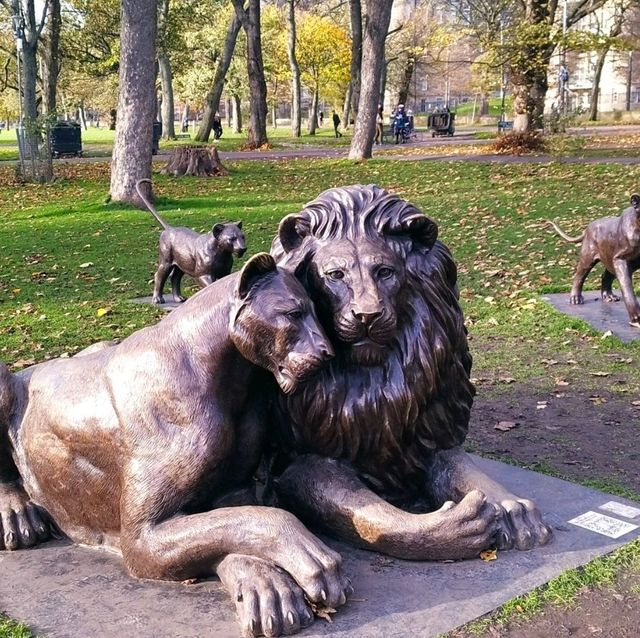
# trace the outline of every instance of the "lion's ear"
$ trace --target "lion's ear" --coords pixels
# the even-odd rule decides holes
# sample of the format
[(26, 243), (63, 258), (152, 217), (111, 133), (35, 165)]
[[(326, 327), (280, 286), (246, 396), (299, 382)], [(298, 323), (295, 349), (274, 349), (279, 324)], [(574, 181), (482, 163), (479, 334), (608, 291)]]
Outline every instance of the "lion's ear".
[(417, 212), (399, 219), (390, 222), (385, 230), (389, 235), (406, 235), (413, 241), (430, 249), (438, 238), (438, 227), (436, 223), (428, 217)]
[(636, 209), (640, 209), (640, 195), (636, 194), (632, 194), (630, 202), (632, 207)]
[(300, 246), (303, 240), (310, 232), (309, 220), (298, 214), (291, 214), (282, 219), (279, 225), (278, 232), (278, 236), (283, 249), (286, 253), (290, 252)]
[(236, 294), (240, 299), (244, 299), (249, 293), (252, 287), (262, 278), (267, 275), (276, 271), (276, 265), (275, 261), (271, 255), (263, 252), (257, 254), (248, 260), (240, 272), (240, 276), (236, 290)]
[(217, 239), (223, 231), (224, 229), (224, 224), (220, 223), (216, 223), (212, 228), (213, 237)]

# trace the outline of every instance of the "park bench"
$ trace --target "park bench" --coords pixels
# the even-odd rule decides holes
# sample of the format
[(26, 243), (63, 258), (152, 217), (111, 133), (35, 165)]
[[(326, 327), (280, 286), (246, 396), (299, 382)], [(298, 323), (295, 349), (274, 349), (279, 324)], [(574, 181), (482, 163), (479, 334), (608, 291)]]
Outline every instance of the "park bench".
[(508, 130), (513, 130), (513, 121), (502, 120), (498, 122), (498, 131), (500, 132)]

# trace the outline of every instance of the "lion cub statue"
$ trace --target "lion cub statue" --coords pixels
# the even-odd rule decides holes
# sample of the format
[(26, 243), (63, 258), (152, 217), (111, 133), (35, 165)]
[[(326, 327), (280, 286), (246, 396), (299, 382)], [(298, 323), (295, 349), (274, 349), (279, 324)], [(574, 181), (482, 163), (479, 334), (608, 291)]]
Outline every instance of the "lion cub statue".
[(188, 228), (170, 226), (158, 213), (141, 188), (141, 184), (152, 182), (148, 179), (141, 179), (136, 184), (136, 190), (151, 214), (163, 229), (159, 241), (159, 250), (158, 267), (154, 276), (153, 303), (161, 304), (165, 302), (163, 292), (167, 279), (171, 278), (172, 295), (175, 303), (185, 302), (185, 298), (181, 293), (181, 282), (184, 274), (191, 276), (202, 288), (231, 273), (234, 257), (241, 258), (246, 251), (246, 242), (241, 221), (234, 223), (216, 223), (208, 233), (199, 233)]
[(571, 243), (582, 243), (579, 261), (574, 275), (570, 297), (570, 304), (584, 304), (582, 290), (587, 276), (598, 262), (602, 262), (605, 268), (601, 278), (601, 299), (608, 302), (617, 302), (621, 298), (613, 294), (612, 285), (615, 278), (619, 281), (623, 299), (629, 316), (629, 324), (640, 329), (640, 304), (634, 293), (632, 278), (634, 272), (640, 268), (640, 195), (634, 194), (631, 198), (630, 205), (619, 217), (606, 217), (591, 222), (580, 236), (572, 237), (566, 234), (552, 221), (548, 222), (562, 238)]
[(292, 634), (312, 622), (311, 603), (334, 608), (344, 603), (352, 587), (341, 573), (340, 556), (314, 537), (293, 515), (279, 509), (254, 505), (251, 490), (253, 474), (263, 451), (263, 416), (277, 384), (286, 395), (321, 368), (333, 353), (306, 292), (294, 276), (276, 267), (273, 258), (264, 252), (251, 258), (241, 271), (204, 288), (157, 325), (137, 331), (117, 345), (94, 346), (74, 358), (52, 360), (12, 374), (0, 363), (0, 549), (12, 550), (31, 547), (49, 536), (48, 516), (74, 542), (107, 547), (119, 551), (130, 574), (139, 578), (180, 580), (217, 574), (235, 600), (245, 636)]

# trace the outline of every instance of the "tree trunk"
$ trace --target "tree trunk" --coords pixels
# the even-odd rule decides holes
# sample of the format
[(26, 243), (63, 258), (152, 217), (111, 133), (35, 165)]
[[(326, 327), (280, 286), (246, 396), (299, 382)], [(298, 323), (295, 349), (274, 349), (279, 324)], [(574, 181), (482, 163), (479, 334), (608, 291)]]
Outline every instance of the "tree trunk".
[(489, 115), (489, 105), (490, 107), (489, 98), (489, 94), (485, 93), (482, 93), (481, 97), (479, 113), (479, 116), (485, 116)]
[(600, 82), (605, 60), (609, 50), (608, 46), (598, 52), (598, 56), (596, 62), (591, 93), (588, 119), (595, 122), (598, 118), (598, 103), (600, 88)]
[(352, 84), (353, 83), (349, 82), (346, 93), (343, 107), (342, 120), (342, 125), (343, 129), (348, 129), (350, 126), (351, 102), (352, 90)]
[(274, 101), (272, 104), (271, 111), (272, 123), (272, 127), (273, 129), (277, 129), (277, 102)]
[(162, 135), (163, 139), (171, 140), (176, 139), (174, 119), (174, 104), (173, 77), (170, 59), (166, 54), (159, 54), (158, 59), (159, 72), (161, 84), (162, 97), (161, 108)]
[(525, 132), (529, 130), (531, 109), (529, 104), (530, 88), (523, 80), (518, 83), (514, 82), (513, 91), (513, 105), (514, 115), (513, 128), (514, 132)]
[(37, 64), (36, 47), (30, 45), (25, 41), (23, 45), (22, 56), (22, 75), (23, 83), (22, 87), (23, 93), (23, 115), (26, 120), (35, 122), (38, 114), (37, 107)]
[(415, 58), (408, 56), (403, 72), (398, 97), (398, 104), (402, 104), (407, 105), (410, 91), (411, 83), (415, 68)]
[(43, 73), (42, 84), (43, 88), (42, 95), (43, 110), (47, 115), (56, 113), (56, 101), (57, 83), (59, 72), (59, 50), (61, 23), (61, 13), (60, 0), (49, 0), (48, 13), (48, 27), (43, 49)]
[(288, 47), (287, 47), (290, 69), (292, 77), (291, 83), (292, 99), (291, 106), (292, 110), (291, 115), (291, 128), (293, 137), (301, 137), (301, 87), (300, 70), (296, 54), (296, 31), (295, 8), (295, 0), (287, 0), (288, 10), (288, 25), (289, 29), (288, 36)]
[(81, 102), (78, 108), (78, 119), (80, 122), (82, 129), (86, 131), (88, 128), (86, 119), (86, 115), (84, 106), (84, 102)]
[(242, 131), (242, 123), (241, 102), (240, 97), (235, 93), (232, 97), (233, 113), (233, 132), (239, 135)]
[(362, 160), (370, 158), (375, 134), (377, 109), (381, 81), (380, 67), (384, 60), (385, 41), (389, 26), (393, 0), (368, 0), (367, 7), (362, 52), (361, 86), (357, 116), (349, 154), (349, 158), (353, 160)]
[(313, 91), (312, 100), (309, 113), (309, 118), (308, 129), (309, 135), (313, 136), (316, 134), (318, 117), (318, 86), (317, 81)]
[(189, 122), (189, 118), (190, 108), (188, 102), (185, 102), (183, 108), (181, 119), (181, 133), (188, 133)]
[(221, 162), (217, 149), (213, 146), (179, 146), (174, 148), (167, 164), (161, 171), (162, 174), (168, 174), (174, 176), (224, 176), (228, 175), (228, 171)]
[(225, 101), (225, 108), (226, 120), (227, 128), (231, 130), (232, 122), (232, 99), (228, 96)]
[(211, 132), (215, 115), (220, 109), (220, 102), (228, 69), (232, 60), (241, 24), (236, 14), (234, 14), (228, 28), (221, 56), (216, 69), (212, 86), (206, 97), (206, 103), (203, 118), (199, 129), (195, 137), (196, 141), (208, 142)]
[(378, 103), (381, 105), (384, 105), (385, 99), (386, 86), (388, 69), (388, 62), (386, 58), (381, 66), (380, 90)]
[(247, 143), (249, 148), (258, 148), (269, 143), (266, 130), (267, 111), (267, 93), (262, 54), (260, 18), (260, 0), (248, 0), (248, 6), (246, 12), (243, 6), (243, 0), (232, 0), (237, 15), (245, 31), (247, 40), (247, 70), (249, 83), (250, 105)]
[[(351, 106), (355, 120), (358, 113), (361, 89), (362, 58), (363, 54), (363, 37), (362, 24), (363, 26), (361, 0), (349, 0), (351, 33), (352, 38), (350, 75), (351, 79)], [(345, 120), (347, 125), (349, 120)]]
[(628, 61), (626, 82), (626, 86), (625, 109), (627, 111), (631, 111), (631, 101), (633, 69), (633, 51), (629, 51), (628, 56)]
[(121, 0), (121, 46), (119, 80), (118, 120), (111, 165), (111, 200), (134, 203), (141, 208), (145, 207), (136, 192), (135, 185), (138, 180), (151, 177), (153, 123), (156, 109), (155, 90), (155, 55), (157, 0)]

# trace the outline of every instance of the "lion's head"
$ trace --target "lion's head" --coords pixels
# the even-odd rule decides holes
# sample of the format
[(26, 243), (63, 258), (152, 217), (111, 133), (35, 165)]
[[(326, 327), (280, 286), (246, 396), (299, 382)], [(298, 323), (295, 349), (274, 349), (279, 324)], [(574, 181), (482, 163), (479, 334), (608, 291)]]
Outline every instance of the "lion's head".
[(427, 472), (430, 452), (460, 444), (466, 436), (473, 392), (469, 377), (471, 361), (457, 295), (455, 265), (447, 248), (437, 240), (437, 225), (412, 204), (376, 186), (352, 186), (327, 190), (298, 213), (283, 218), (271, 251), (281, 266), (296, 272), (315, 303), (321, 322), (333, 343), (337, 355), (316, 377), (281, 402), (281, 422), (297, 451), (310, 451), (352, 461), (363, 477), (383, 491), (401, 496)]

